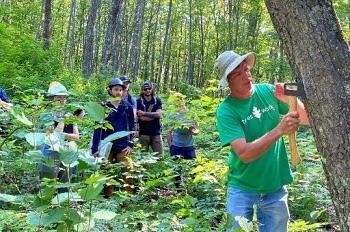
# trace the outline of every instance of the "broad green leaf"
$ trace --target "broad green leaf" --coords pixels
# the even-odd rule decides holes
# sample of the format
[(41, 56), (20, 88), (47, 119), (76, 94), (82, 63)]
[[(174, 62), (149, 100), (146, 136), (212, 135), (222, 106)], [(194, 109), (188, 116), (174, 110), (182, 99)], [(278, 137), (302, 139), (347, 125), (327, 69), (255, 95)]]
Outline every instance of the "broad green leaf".
[(18, 114), (12, 110), (11, 112), (14, 117), (19, 121), (25, 125), (30, 126), (34, 125), (33, 124), (25, 115), (22, 111), (22, 114), (20, 115)]
[(148, 187), (152, 187), (162, 185), (164, 182), (164, 180), (160, 179), (156, 179), (154, 180), (148, 181), (144, 184)]
[(39, 215), (34, 212), (30, 212), (27, 216), (27, 223), (33, 226), (39, 226), (41, 221)]
[(42, 189), (41, 192), (40, 192), (37, 194), (40, 198), (44, 200), (48, 200), (52, 198), (52, 197), (55, 193), (55, 191), (56, 189), (52, 187), (46, 187)]
[(200, 172), (202, 172), (204, 169), (204, 167), (200, 165), (198, 166), (191, 171), (190, 170), (190, 174), (194, 174)]
[(110, 135), (103, 140), (101, 141), (101, 145), (102, 147), (105, 143), (114, 141), (115, 140), (122, 138), (131, 134), (135, 132), (129, 131), (120, 131), (115, 133), (114, 133)]
[(80, 223), (85, 221), (85, 220), (82, 213), (81, 213), (75, 209), (67, 208), (69, 209), (66, 209), (65, 215), (66, 219), (67, 219), (75, 223)]
[(184, 201), (179, 199), (175, 199), (173, 200), (172, 200), (171, 204), (182, 204), (183, 202)]
[(27, 142), (32, 146), (37, 147), (43, 145), (45, 140), (45, 133), (27, 133), (25, 137)]
[(101, 122), (103, 121), (105, 117), (104, 112), (104, 108), (99, 104), (95, 102), (90, 102), (86, 104), (84, 108), (86, 112), (87, 112), (89, 117), (96, 122)]
[(90, 185), (85, 188), (80, 190), (79, 193), (82, 199), (86, 200), (86, 201), (94, 199), (100, 194), (103, 188), (103, 183), (97, 183)]
[(20, 196), (5, 194), (1, 194), (0, 192), (0, 201), (7, 202), (19, 202), (23, 201), (22, 197)]
[(199, 173), (201, 174), (197, 174), (193, 180), (193, 183), (196, 183), (202, 180), (205, 175), (204, 173)]
[(37, 163), (42, 162), (42, 158), (43, 156), (41, 151), (39, 150), (31, 150), (33, 151), (29, 151), (25, 153), (25, 154), (27, 158), (27, 160), (28, 160), (32, 163)]
[(68, 165), (73, 163), (73, 162), (77, 161), (78, 157), (78, 153), (77, 144), (73, 141), (71, 141), (69, 142), (59, 146), (59, 157), (62, 162), (68, 166)]
[(182, 224), (190, 225), (194, 225), (196, 223), (196, 219), (191, 217), (189, 217), (181, 221)]
[(107, 177), (104, 175), (97, 173), (90, 176), (90, 177), (85, 180), (85, 183), (89, 185), (93, 184), (98, 181), (105, 180)]
[(116, 213), (110, 211), (102, 210), (100, 211), (94, 212), (93, 214), (94, 218), (99, 219), (109, 220), (113, 219), (116, 215)]
[(53, 209), (43, 215), (42, 216), (42, 224), (47, 226), (51, 224), (63, 221), (64, 217), (64, 214), (66, 210), (66, 208), (55, 208), (57, 209)]
[(71, 202), (72, 201), (76, 202), (78, 201), (82, 201), (82, 200), (77, 192), (75, 192), (68, 194), (66, 191), (65, 193), (61, 193), (57, 195), (54, 197), (53, 198), (51, 202), (54, 206), (55, 205), (61, 204), (68, 201), (69, 198)]

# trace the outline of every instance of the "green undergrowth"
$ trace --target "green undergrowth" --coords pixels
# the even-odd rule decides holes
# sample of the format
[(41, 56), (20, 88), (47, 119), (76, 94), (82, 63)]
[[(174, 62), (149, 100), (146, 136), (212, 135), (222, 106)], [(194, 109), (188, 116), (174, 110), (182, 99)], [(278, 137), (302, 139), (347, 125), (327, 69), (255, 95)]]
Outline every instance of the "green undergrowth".
[[(77, 165), (78, 170), (70, 184), (66, 185), (50, 180), (40, 182), (36, 166), (43, 158), (36, 145), (46, 141), (48, 134), (33, 133), (37, 127), (39, 113), (45, 110), (43, 97), (28, 90), (27, 95), (21, 99), (23, 104), (15, 107), (15, 111), (7, 115), (9, 132), (0, 138), (0, 231), (182, 231), (225, 231), (227, 222), (226, 207), (226, 186), (228, 146), (221, 149), (215, 125), (215, 111), (220, 99), (198, 94), (186, 99), (186, 103), (199, 123), (201, 132), (195, 139), (198, 157), (194, 160), (174, 160), (170, 158), (169, 150), (165, 141), (165, 158), (159, 158), (155, 154), (142, 151), (137, 143), (131, 156), (134, 162), (134, 171), (128, 174), (134, 178), (135, 195), (130, 195), (123, 191), (123, 183), (120, 173), (121, 164), (110, 164), (104, 161), (98, 163), (89, 155), (87, 150), (94, 125), (93, 121), (103, 121), (104, 114), (97, 102), (81, 102), (79, 106), (71, 102), (67, 107), (71, 110), (82, 106), (89, 115), (82, 121), (77, 121), (82, 138), (78, 143), (63, 141), (58, 133), (51, 133), (49, 138), (54, 139), (63, 151), (62, 159), (72, 167)], [(323, 231), (333, 223), (335, 219), (321, 163), (310, 128), (301, 127), (297, 135), (298, 146), (302, 161), (294, 170), (295, 181), (289, 187), (289, 204), (291, 216), (290, 231)], [(164, 116), (174, 111), (171, 97), (163, 96)], [(108, 198), (103, 197), (102, 190), (104, 185), (114, 185), (114, 195)], [(70, 194), (57, 194), (57, 190), (63, 187), (70, 187)], [(256, 222), (247, 223), (247, 231), (256, 231)], [(175, 177), (181, 174), (183, 177), (179, 187), (175, 186)], [(168, 122), (164, 120), (163, 135), (165, 139), (165, 129)], [(117, 134), (115, 138), (126, 135)]]

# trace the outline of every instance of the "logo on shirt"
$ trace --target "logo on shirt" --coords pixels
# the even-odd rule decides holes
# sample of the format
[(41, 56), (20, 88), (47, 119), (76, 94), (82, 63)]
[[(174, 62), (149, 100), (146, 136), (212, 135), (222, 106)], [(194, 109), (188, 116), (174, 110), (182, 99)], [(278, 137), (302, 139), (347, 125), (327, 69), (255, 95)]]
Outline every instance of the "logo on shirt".
[(252, 113), (249, 115), (244, 119), (242, 119), (242, 123), (245, 124), (249, 122), (251, 120), (255, 118), (259, 119), (259, 121), (262, 115), (263, 114), (269, 111), (274, 110), (276, 109), (271, 104), (266, 107), (262, 109), (258, 109), (255, 105), (254, 108), (253, 106)]

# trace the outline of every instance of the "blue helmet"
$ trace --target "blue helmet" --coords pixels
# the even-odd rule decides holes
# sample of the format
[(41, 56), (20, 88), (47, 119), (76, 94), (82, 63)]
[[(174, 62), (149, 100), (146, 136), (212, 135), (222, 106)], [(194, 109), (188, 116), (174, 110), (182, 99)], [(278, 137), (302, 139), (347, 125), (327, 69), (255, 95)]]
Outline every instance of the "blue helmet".
[(122, 87), (124, 91), (125, 89), (125, 87), (122, 80), (119, 78), (112, 78), (110, 81), (108, 86), (110, 89), (114, 86), (118, 85)]
[(127, 82), (131, 83), (131, 81), (129, 77), (124, 75), (122, 76), (119, 77), (119, 78), (123, 83)]

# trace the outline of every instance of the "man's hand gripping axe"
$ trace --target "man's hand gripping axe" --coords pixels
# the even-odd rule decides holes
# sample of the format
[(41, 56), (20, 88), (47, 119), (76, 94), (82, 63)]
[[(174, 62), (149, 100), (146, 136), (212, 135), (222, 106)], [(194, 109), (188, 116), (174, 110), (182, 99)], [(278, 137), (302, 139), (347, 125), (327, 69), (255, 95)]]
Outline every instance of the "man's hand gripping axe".
[[(288, 95), (289, 112), (293, 111), (297, 111), (297, 96), (300, 97), (305, 97), (306, 95), (304, 89), (304, 87), (302, 83), (285, 83), (284, 86), (284, 93), (287, 97)], [(289, 134), (289, 143), (291, 158), (291, 163), (294, 167), (295, 166), (300, 163), (301, 159), (297, 148), (296, 141), (296, 132), (292, 132), (294, 133)]]

